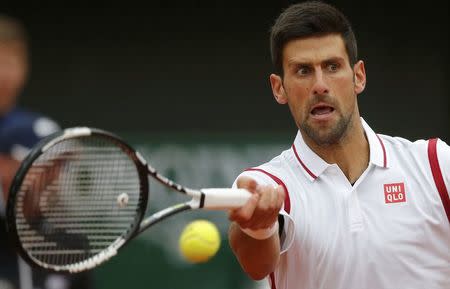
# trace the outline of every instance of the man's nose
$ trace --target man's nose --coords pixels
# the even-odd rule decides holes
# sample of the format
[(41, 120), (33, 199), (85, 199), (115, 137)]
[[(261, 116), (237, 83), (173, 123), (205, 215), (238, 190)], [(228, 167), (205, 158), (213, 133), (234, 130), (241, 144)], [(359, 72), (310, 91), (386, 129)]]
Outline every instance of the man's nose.
[(329, 92), (329, 88), (325, 80), (322, 70), (316, 70), (315, 75), (314, 83), (312, 89), (313, 94), (315, 95), (319, 94), (318, 95), (328, 94)]

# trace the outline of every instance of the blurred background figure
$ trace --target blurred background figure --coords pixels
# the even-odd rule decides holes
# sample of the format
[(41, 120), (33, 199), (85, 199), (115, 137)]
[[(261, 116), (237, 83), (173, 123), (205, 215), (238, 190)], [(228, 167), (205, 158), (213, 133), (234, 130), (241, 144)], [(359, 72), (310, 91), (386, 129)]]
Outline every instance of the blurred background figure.
[(0, 14), (0, 186), (0, 289), (32, 289), (36, 288), (45, 289), (78, 289), (91, 288), (89, 275), (81, 275), (67, 276), (32, 270), (24, 261), (19, 258), (8, 242), (7, 234), (5, 230), (4, 215), (8, 191), (14, 176), (21, 162), (26, 156), (32, 147), (42, 138), (58, 130), (58, 124), (52, 120), (41, 114), (17, 107), (17, 100), (25, 85), (29, 68), (28, 40), (25, 29), (21, 22), (9, 16)]

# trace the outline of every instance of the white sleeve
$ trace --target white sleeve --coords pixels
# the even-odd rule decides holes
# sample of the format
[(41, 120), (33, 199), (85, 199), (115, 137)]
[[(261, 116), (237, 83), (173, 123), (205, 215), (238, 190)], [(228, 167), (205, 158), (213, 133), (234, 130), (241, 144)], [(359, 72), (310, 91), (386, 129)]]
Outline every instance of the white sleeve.
[[(278, 214), (284, 218), (284, 223), (283, 230), (280, 235), (281, 249), (281, 254), (285, 253), (291, 246), (293, 242), (295, 233), (295, 223), (293, 219), (284, 209), (284, 204), (283, 207)], [(251, 178), (255, 180), (259, 185), (271, 185), (276, 186), (278, 185), (272, 178), (265, 174), (261, 172), (257, 171), (245, 171), (239, 175), (236, 179), (233, 184), (233, 188), (237, 188), (237, 179), (242, 176), (246, 176)]]

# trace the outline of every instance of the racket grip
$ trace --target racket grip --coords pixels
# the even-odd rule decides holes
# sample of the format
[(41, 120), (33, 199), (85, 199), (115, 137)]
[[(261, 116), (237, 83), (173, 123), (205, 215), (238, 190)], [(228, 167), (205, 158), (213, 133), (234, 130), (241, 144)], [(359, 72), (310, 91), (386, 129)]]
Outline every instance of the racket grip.
[(226, 210), (240, 207), (244, 205), (250, 198), (252, 194), (245, 189), (216, 188), (208, 188), (200, 190), (204, 195), (203, 208), (207, 209), (220, 210)]

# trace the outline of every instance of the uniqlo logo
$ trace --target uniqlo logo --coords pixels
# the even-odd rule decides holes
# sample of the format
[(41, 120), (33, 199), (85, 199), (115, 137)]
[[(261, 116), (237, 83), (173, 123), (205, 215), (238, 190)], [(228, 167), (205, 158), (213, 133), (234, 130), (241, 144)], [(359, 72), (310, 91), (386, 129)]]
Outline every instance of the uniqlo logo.
[(406, 202), (406, 194), (404, 186), (404, 183), (395, 183), (391, 184), (384, 184), (385, 204), (391, 203), (395, 203)]

